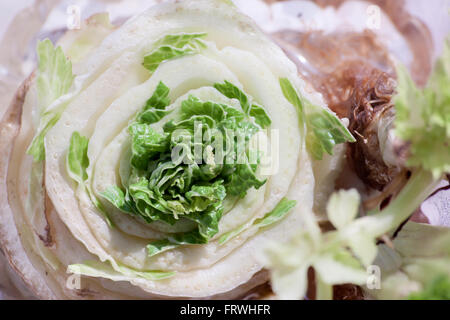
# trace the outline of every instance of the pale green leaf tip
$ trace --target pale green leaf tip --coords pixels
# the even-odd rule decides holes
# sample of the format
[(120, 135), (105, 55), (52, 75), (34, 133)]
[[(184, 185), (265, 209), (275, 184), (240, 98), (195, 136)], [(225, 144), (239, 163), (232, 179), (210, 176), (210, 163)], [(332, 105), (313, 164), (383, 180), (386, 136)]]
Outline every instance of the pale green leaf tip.
[(114, 280), (116, 274), (121, 274), (124, 276), (129, 277), (140, 278), (155, 281), (163, 280), (174, 276), (177, 273), (174, 271), (161, 271), (157, 270), (151, 271), (141, 271), (137, 270), (124, 266), (119, 266), (117, 271), (108, 263), (96, 261), (86, 261), (78, 264), (72, 264), (67, 267), (67, 272), (69, 273), (91, 277), (97, 277), (109, 279)]

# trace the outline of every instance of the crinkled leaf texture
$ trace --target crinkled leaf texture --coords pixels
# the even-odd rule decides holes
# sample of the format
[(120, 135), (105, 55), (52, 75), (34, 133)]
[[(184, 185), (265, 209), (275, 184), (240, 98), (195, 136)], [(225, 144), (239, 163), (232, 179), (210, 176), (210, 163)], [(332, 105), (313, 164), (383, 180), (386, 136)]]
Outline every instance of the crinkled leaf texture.
[[(1, 131), (2, 149), (13, 148), (8, 166), (0, 168), (2, 176), (18, 177), (3, 182), (12, 201), (1, 195), (2, 221), (25, 221), (17, 226), (21, 236), (20, 243), (27, 247), (20, 255), (32, 261), (30, 269), (40, 267), (27, 278), (32, 286), (39, 282), (36, 292), (44, 297), (78, 299), (80, 294), (88, 294), (90, 298), (175, 298), (236, 297), (268, 279), (258, 258), (268, 240), (286, 239), (295, 234), (302, 225), (302, 218), (313, 206), (314, 179), (311, 158), (304, 147), (305, 136), (298, 122), (296, 109), (285, 98), (279, 85), (279, 78), (288, 78), (301, 96), (319, 106), (323, 106), (320, 94), (305, 91), (306, 84), (297, 76), (296, 67), (272, 41), (235, 8), (219, 0), (167, 2), (145, 11), (102, 39), (96, 37), (95, 46), (80, 47), (74, 51), (73, 72), (76, 76), (70, 89), (51, 104), (41, 119), (42, 128), (34, 132), (33, 116), (39, 114), (35, 82), (25, 102), (19, 135), (14, 144), (12, 130)], [(202, 141), (204, 162), (200, 164), (172, 161), (169, 149), (178, 144), (191, 150), (200, 145), (191, 141), (196, 120), (204, 128), (232, 129), (242, 132), (243, 149), (224, 149), (231, 159), (241, 159), (240, 163), (218, 163), (214, 157), (215, 139), (205, 134)], [(41, 167), (31, 180), (32, 158), (23, 154), (28, 142), (45, 127)], [(164, 45), (180, 50), (196, 48), (196, 52), (164, 58), (152, 71), (143, 67), (144, 59)], [(246, 96), (248, 105), (241, 105), (242, 98), (230, 98), (214, 87), (227, 81)], [(70, 270), (82, 273), (82, 292), (66, 288), (67, 268), (71, 264)], [(301, 205), (266, 217), (284, 197)], [(224, 234), (255, 222), (260, 228), (248, 228), (222, 245), (218, 241)], [(171, 38), (193, 33), (206, 34), (192, 43), (170, 42)], [(27, 206), (29, 190), (33, 192), (34, 207)], [(152, 276), (158, 271), (172, 275), (164, 279)], [(99, 20), (100, 34), (109, 28)], [(83, 29), (75, 33), (90, 41)], [(225, 142), (234, 139), (232, 134), (226, 133)], [(95, 261), (95, 265), (81, 266), (86, 261)], [(272, 153), (280, 158), (271, 161)], [(153, 254), (152, 245), (159, 253)]]
[(435, 178), (439, 178), (443, 173), (450, 172), (450, 66), (450, 38), (445, 43), (443, 54), (437, 62), (427, 85), (422, 89), (417, 87), (405, 67), (400, 65), (397, 70), (398, 84), (395, 100), (396, 113), (395, 132), (401, 139), (410, 143), (410, 155), (406, 164), (412, 167), (421, 167), (428, 171), (432, 172)]

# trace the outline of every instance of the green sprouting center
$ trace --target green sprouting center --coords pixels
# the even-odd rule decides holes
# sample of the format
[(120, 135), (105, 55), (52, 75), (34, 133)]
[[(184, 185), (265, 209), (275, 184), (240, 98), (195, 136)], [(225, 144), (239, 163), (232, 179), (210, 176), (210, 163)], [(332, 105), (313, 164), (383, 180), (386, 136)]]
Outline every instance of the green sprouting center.
[(239, 100), (241, 106), (241, 110), (229, 105), (207, 101), (203, 101), (192, 95), (182, 101), (176, 117), (165, 122), (161, 130), (155, 130), (152, 124), (159, 122), (172, 111), (167, 108), (171, 103), (169, 96), (169, 89), (161, 81), (155, 91), (142, 110), (128, 128), (131, 140), (130, 174), (127, 185), (122, 189), (116, 186), (110, 187), (101, 195), (123, 212), (140, 218), (147, 223), (159, 221), (172, 225), (183, 219), (194, 222), (195, 228), (190, 231), (172, 234), (167, 239), (155, 241), (148, 246), (149, 255), (153, 255), (172, 248), (178, 245), (207, 243), (219, 230), (219, 222), (224, 212), (224, 201), (226, 197), (235, 198), (244, 197), (250, 188), (259, 188), (267, 181), (257, 178), (260, 153), (249, 147), (251, 138), (260, 130), (270, 125), (271, 121), (263, 107), (256, 104), (250, 104), (246, 94), (228, 81), (213, 86), (227, 98)]

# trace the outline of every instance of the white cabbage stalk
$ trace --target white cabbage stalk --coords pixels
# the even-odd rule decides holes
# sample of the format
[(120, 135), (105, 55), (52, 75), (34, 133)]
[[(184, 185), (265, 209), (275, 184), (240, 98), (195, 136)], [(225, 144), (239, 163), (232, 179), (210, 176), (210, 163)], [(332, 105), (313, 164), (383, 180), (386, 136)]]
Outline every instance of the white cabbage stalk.
[[(91, 26), (78, 33), (69, 33), (61, 42), (63, 49), (72, 58), (74, 78), (72, 87), (49, 106), (38, 104), (37, 91), (44, 86), (51, 87), (52, 83), (37, 84), (35, 79), (28, 82), (19, 93), (16, 105), (7, 112), (0, 141), (1, 150), (6, 150), (0, 161), (1, 188), (0, 239), (10, 262), (37, 297), (44, 298), (73, 298), (238, 297), (251, 288), (268, 280), (258, 257), (268, 239), (284, 242), (303, 226), (302, 215), (311, 211), (314, 203), (315, 178), (312, 167), (314, 162), (306, 150), (303, 124), (299, 124), (297, 110), (286, 98), (280, 86), (280, 79), (288, 78), (301, 96), (320, 108), (326, 110), (319, 94), (311, 91), (297, 75), (296, 66), (256, 26), (250, 19), (243, 15), (228, 1), (197, 0), (165, 3), (149, 9), (134, 17), (116, 30), (101, 16), (92, 21)], [(246, 92), (254, 101), (263, 106), (271, 120), (271, 126), (262, 132), (266, 143), (279, 149), (277, 168), (265, 177), (268, 181), (259, 189), (250, 189), (244, 198), (228, 202), (217, 233), (207, 244), (177, 247), (154, 256), (147, 254), (146, 245), (189, 227), (181, 223), (170, 226), (160, 223), (147, 224), (114, 208), (102, 198), (102, 193), (112, 185), (122, 185), (129, 169), (126, 160), (130, 144), (128, 125), (141, 110), (161, 81), (170, 89), (171, 110), (178, 110), (181, 101), (190, 95), (235, 106), (238, 102), (222, 96), (212, 86), (227, 79)], [(155, 42), (168, 35), (181, 33), (207, 33), (203, 40), (204, 48), (198, 52), (164, 62), (152, 73), (143, 66), (144, 57), (155, 48)], [(74, 131), (89, 139), (87, 177), (73, 183), (74, 174), (66, 169), (67, 154)], [(264, 228), (254, 227), (253, 223), (275, 208), (284, 197), (298, 202), (283, 220)], [(336, 175), (329, 172), (336, 169), (335, 161), (323, 161), (320, 183), (332, 184)], [(219, 241), (243, 225), (247, 227), (227, 241)], [(26, 152), (41, 156), (42, 161), (34, 161)], [(105, 210), (115, 226), (110, 227)], [(44, 145), (37, 143), (42, 133)], [(277, 130), (276, 141), (270, 130)], [(164, 122), (153, 125), (160, 129)], [(76, 275), (83, 276), (78, 283)]]

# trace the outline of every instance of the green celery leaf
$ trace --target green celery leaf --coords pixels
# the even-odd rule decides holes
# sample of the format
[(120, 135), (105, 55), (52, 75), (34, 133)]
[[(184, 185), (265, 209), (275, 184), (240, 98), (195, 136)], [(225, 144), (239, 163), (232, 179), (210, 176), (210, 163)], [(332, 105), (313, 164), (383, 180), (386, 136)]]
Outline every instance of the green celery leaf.
[(444, 49), (443, 54), (437, 62), (428, 84), (424, 89), (418, 88), (404, 66), (399, 66), (397, 70), (397, 94), (395, 98), (396, 117), (395, 122), (395, 132), (398, 137), (410, 143), (410, 154), (407, 160), (407, 165), (411, 167), (421, 167), (432, 173), (435, 179), (445, 173), (450, 172), (450, 62), (450, 39), (447, 39)]
[(368, 292), (377, 299), (388, 300), (408, 299), (419, 300), (429, 300), (450, 299), (450, 228), (443, 226), (438, 226), (408, 221), (397, 234), (392, 247), (383, 244), (379, 245), (378, 255), (373, 264), (380, 266), (382, 278), (379, 289), (372, 289)]

